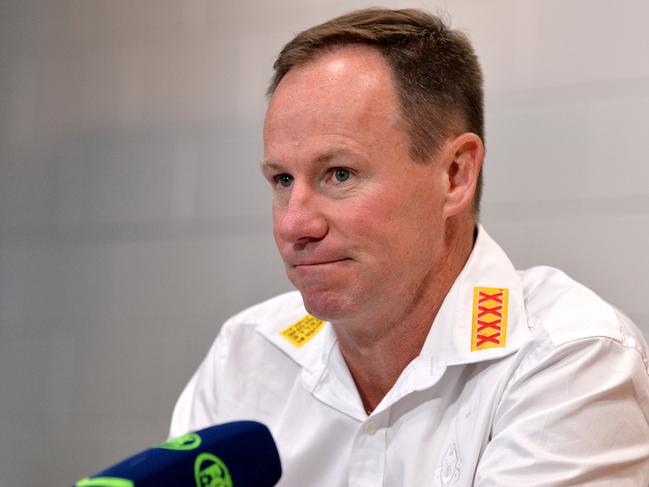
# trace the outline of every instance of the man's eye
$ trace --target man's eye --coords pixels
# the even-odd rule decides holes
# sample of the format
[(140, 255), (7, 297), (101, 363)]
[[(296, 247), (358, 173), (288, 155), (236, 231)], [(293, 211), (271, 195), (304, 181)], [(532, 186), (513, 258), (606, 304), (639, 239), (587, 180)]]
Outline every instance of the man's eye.
[(333, 171), (333, 175), (334, 179), (338, 182), (344, 182), (348, 180), (352, 175), (352, 173), (349, 169), (343, 168), (335, 168)]
[(286, 188), (290, 187), (293, 181), (293, 177), (288, 174), (283, 173), (283, 174), (276, 175), (274, 178), (276, 184), (282, 187)]

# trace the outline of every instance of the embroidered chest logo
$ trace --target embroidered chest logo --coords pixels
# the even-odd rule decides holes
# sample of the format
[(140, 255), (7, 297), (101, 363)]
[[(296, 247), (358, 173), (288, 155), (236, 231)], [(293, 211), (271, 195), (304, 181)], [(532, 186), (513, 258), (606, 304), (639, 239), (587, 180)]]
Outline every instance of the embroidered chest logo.
[(508, 288), (501, 288), (474, 287), (471, 347), (471, 351), (475, 351), (493, 348), (503, 348), (506, 344), (508, 301)]
[(279, 334), (298, 348), (309, 342), (323, 327), (325, 323), (324, 321), (320, 320), (309, 314), (281, 331)]
[(447, 487), (452, 485), (459, 481), (461, 464), (456, 444), (453, 442), (447, 449), (439, 466), (435, 471), (434, 477), (435, 487)]

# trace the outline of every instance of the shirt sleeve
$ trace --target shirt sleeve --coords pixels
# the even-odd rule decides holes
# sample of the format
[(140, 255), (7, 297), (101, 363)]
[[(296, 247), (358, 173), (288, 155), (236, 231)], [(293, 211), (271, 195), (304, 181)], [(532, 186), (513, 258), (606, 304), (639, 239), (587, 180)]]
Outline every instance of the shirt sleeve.
[(593, 486), (649, 486), (649, 377), (640, 352), (613, 339), (598, 337), (578, 340), (556, 347), (529, 366), (523, 365), (505, 388), (495, 412), (492, 433), (479, 462), (474, 483), (476, 487), (503, 487), (529, 485), (537, 487), (586, 485)]
[(197, 374), (195, 373), (184, 388), (176, 403), (173, 411), (169, 434), (169, 438), (174, 438), (190, 432), (190, 421), (193, 399), (196, 388)]
[(217, 387), (220, 382), (219, 375), (223, 368), (223, 357), (229, 347), (227, 328), (228, 323), (226, 322), (215, 340), (206, 356), (181, 393), (175, 405), (170, 426), (169, 437), (172, 438), (216, 424), (218, 420)]

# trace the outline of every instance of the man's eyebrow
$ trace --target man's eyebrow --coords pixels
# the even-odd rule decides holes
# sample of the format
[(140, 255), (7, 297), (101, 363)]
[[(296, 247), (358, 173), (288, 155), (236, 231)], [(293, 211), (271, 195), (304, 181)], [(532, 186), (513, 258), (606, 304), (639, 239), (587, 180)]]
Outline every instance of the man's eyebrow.
[(337, 148), (326, 152), (320, 155), (316, 158), (314, 162), (319, 163), (325, 163), (340, 156), (351, 156), (356, 155), (352, 151), (346, 148)]
[(262, 159), (260, 163), (261, 170), (263, 171), (269, 169), (275, 170), (278, 171), (283, 171), (284, 169), (281, 165), (270, 160), (266, 159)]
[[(341, 148), (336, 148), (326, 151), (308, 162), (312, 165), (325, 163), (341, 156), (350, 156), (356, 158), (362, 157), (360, 154), (346, 147), (339, 147)], [(280, 171), (284, 171), (287, 169), (281, 164), (268, 159), (262, 159), (260, 165), (262, 170), (269, 169)]]

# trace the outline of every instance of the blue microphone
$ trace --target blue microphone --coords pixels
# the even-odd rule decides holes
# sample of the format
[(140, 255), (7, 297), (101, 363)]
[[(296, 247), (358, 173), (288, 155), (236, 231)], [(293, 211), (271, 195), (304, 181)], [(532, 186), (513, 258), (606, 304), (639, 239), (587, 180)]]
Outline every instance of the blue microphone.
[(270, 432), (265, 425), (254, 421), (237, 421), (213, 426), (173, 439), (137, 454), (91, 477), (84, 478), (76, 483), (74, 487), (273, 487), (279, 481), (282, 472), (279, 454)]

